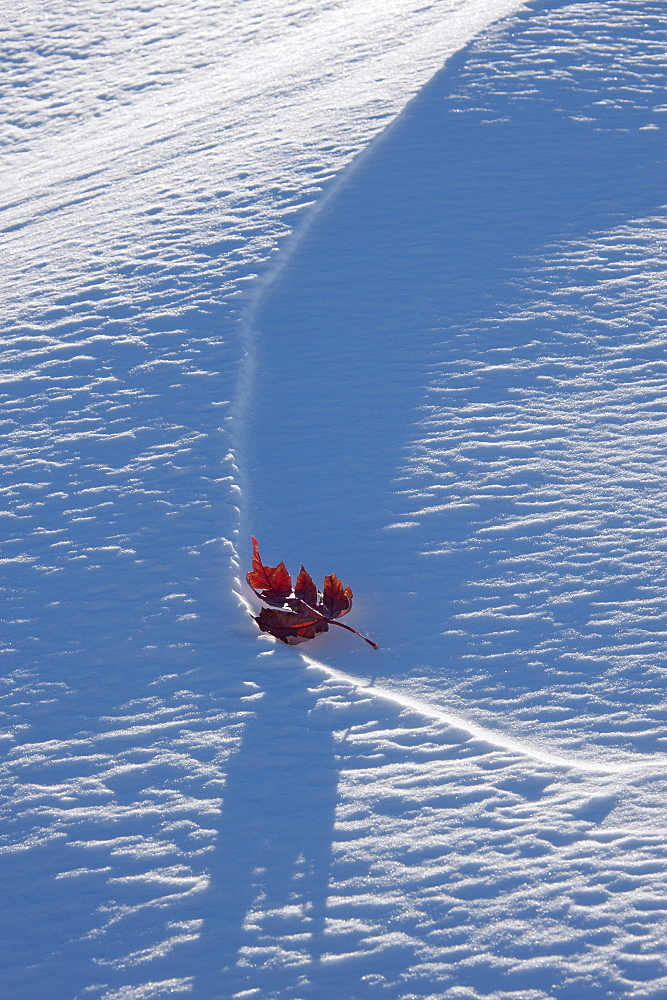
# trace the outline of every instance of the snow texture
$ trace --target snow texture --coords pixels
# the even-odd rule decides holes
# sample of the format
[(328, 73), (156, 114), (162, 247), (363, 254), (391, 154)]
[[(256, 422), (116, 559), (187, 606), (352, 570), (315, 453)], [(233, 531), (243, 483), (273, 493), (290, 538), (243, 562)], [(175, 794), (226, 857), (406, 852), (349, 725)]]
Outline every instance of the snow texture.
[[(444, 0), (360, 0), (51, 4), (5, 4), (2, 88), (2, 359), (0, 731), (2, 742), (0, 974), (10, 1000), (511, 1000), (663, 1000), (667, 995), (667, 710), (666, 222), (667, 26), (659, 0)], [(257, 604), (244, 583), (253, 532), (268, 563), (305, 564), (317, 580), (333, 570), (356, 592), (349, 622), (380, 642), (379, 652), (339, 629), (295, 650), (259, 634), (247, 612)]]

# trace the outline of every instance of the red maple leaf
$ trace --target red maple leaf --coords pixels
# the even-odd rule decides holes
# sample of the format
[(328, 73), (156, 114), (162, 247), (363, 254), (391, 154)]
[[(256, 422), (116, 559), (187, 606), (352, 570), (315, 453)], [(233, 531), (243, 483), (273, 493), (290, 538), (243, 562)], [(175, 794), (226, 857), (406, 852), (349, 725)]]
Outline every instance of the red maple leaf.
[(312, 639), (318, 634), (328, 631), (329, 625), (337, 625), (359, 636), (376, 650), (379, 645), (347, 625), (334, 620), (350, 612), (353, 594), (349, 587), (345, 588), (334, 573), (325, 578), (322, 594), (302, 565), (293, 590), (290, 576), (283, 562), (276, 567), (265, 566), (261, 561), (257, 539), (253, 537), (252, 569), (247, 575), (248, 583), (258, 597), (274, 607), (261, 609), (260, 614), (254, 618), (260, 629), (288, 644), (297, 644)]
[(294, 593), (295, 597), (307, 605), (314, 606), (318, 604), (318, 591), (311, 577), (302, 565), (301, 569), (294, 588)]
[(326, 610), (329, 617), (336, 618), (341, 617), (349, 612), (352, 606), (352, 601), (353, 593), (349, 587), (343, 589), (342, 584), (335, 574), (331, 574), (325, 577), (322, 601), (322, 605)]
[(247, 574), (247, 581), (258, 597), (270, 604), (276, 606), (283, 606), (292, 591), (292, 585), (291, 578), (283, 561), (276, 568), (263, 565), (259, 554), (257, 539), (253, 537), (253, 548), (252, 571)]
[(319, 633), (328, 631), (328, 622), (323, 618), (306, 610), (297, 612), (280, 610), (273, 608), (262, 608), (259, 615), (255, 618), (261, 630), (271, 634), (288, 644), (297, 644), (313, 638)]

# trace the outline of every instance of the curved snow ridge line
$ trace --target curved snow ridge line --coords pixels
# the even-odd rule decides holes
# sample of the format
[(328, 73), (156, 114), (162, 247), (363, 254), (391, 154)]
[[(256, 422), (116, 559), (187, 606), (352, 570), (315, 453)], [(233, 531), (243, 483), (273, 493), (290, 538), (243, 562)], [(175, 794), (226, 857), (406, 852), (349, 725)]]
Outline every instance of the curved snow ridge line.
[[(448, 60), (464, 50), (479, 34), (491, 25), (515, 14), (523, 8), (523, 0), (455, 0), (448, 9), (422, 29), (418, 20), (411, 36), (407, 19), (413, 17), (410, 5), (401, 0), (398, 7), (386, 9), (377, 23), (377, 13), (370, 16), (362, 4), (355, 8), (355, 17), (337, 13), (327, 18), (337, 28), (330, 39), (347, 37), (337, 34), (341, 19), (345, 25), (355, 24), (354, 37), (379, 38), (392, 20), (402, 23), (400, 51), (392, 57), (393, 50), (386, 46), (383, 55), (367, 55), (368, 65), (377, 65), (374, 73), (366, 72), (363, 78), (365, 89), (360, 90), (347, 68), (346, 93), (366, 96), (359, 104), (347, 102), (354, 112), (357, 128), (373, 101), (382, 100), (372, 119), (384, 121), (377, 131), (372, 125), (360, 130), (358, 142), (336, 132), (330, 141), (339, 144), (335, 155), (322, 162), (323, 189), (303, 191), (301, 206), (303, 213), (290, 231), (282, 234), (272, 261), (264, 260), (262, 271), (245, 302), (241, 315), (240, 334), (244, 354), (230, 416), (230, 456), (238, 484), (236, 489), (246, 502), (239, 505), (236, 535), (240, 538), (249, 536), (247, 501), (251, 491), (243, 458), (248, 453), (247, 420), (255, 388), (259, 336), (256, 324), (256, 318), (266, 295), (278, 282), (298, 246), (372, 152), (401, 118), (410, 104)], [(237, 543), (233, 543), (233, 566), (242, 564)], [(339, 41), (339, 52), (350, 52), (350, 42)], [(359, 15), (370, 30), (360, 34)], [(313, 81), (318, 75), (312, 69), (310, 100), (314, 98)], [(332, 58), (319, 55), (319, 60), (330, 66)], [(428, 7), (416, 7), (417, 16), (428, 11)], [(300, 94), (306, 85), (303, 81), (294, 91)], [(288, 57), (292, 69), (292, 49), (287, 47)], [(432, 48), (426, 47), (426, 39), (431, 39)], [(317, 45), (312, 58), (318, 61)], [(358, 53), (351, 64), (360, 63)], [(300, 97), (294, 107), (301, 108)]]
[(444, 711), (425, 702), (399, 693), (338, 670), (301, 653), (301, 657), (308, 667), (325, 672), (329, 676), (379, 699), (391, 702), (433, 720), (465, 731), (473, 738), (482, 740), (500, 749), (514, 751), (537, 762), (578, 771), (602, 774), (623, 774), (643, 770), (662, 770), (667, 768), (667, 756), (639, 757), (619, 763), (595, 761), (562, 755), (543, 750), (471, 722), (453, 713)]

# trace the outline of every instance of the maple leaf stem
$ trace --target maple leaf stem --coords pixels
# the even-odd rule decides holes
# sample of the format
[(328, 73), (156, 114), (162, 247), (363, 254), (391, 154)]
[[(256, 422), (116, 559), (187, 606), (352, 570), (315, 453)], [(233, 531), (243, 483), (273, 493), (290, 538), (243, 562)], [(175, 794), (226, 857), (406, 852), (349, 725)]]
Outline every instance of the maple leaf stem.
[(327, 617), (301, 599), (301, 603), (310, 611), (330, 624), (346, 629), (361, 638), (375, 649), (379, 649), (379, 645), (351, 627), (336, 620)]
[(379, 645), (356, 630), (346, 624), (327, 618), (328, 623), (345, 629), (353, 633), (361, 638), (375, 649), (379, 649)]

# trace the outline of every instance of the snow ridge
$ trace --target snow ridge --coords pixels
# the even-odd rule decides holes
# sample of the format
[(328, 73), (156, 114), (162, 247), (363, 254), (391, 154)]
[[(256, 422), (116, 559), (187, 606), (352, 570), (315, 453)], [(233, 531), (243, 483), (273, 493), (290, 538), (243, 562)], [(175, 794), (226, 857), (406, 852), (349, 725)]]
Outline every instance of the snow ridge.
[(631, 761), (619, 762), (587, 760), (583, 755), (568, 757), (544, 750), (504, 736), (500, 733), (473, 724), (468, 720), (413, 698), (334, 669), (321, 662), (302, 654), (305, 663), (310, 667), (324, 672), (329, 676), (361, 690), (372, 697), (392, 702), (404, 708), (467, 734), (469, 738), (483, 742), (493, 747), (513, 751), (537, 762), (578, 771), (605, 774), (630, 774), (647, 769), (660, 773), (667, 764), (667, 756), (658, 756), (648, 759), (638, 756)]

